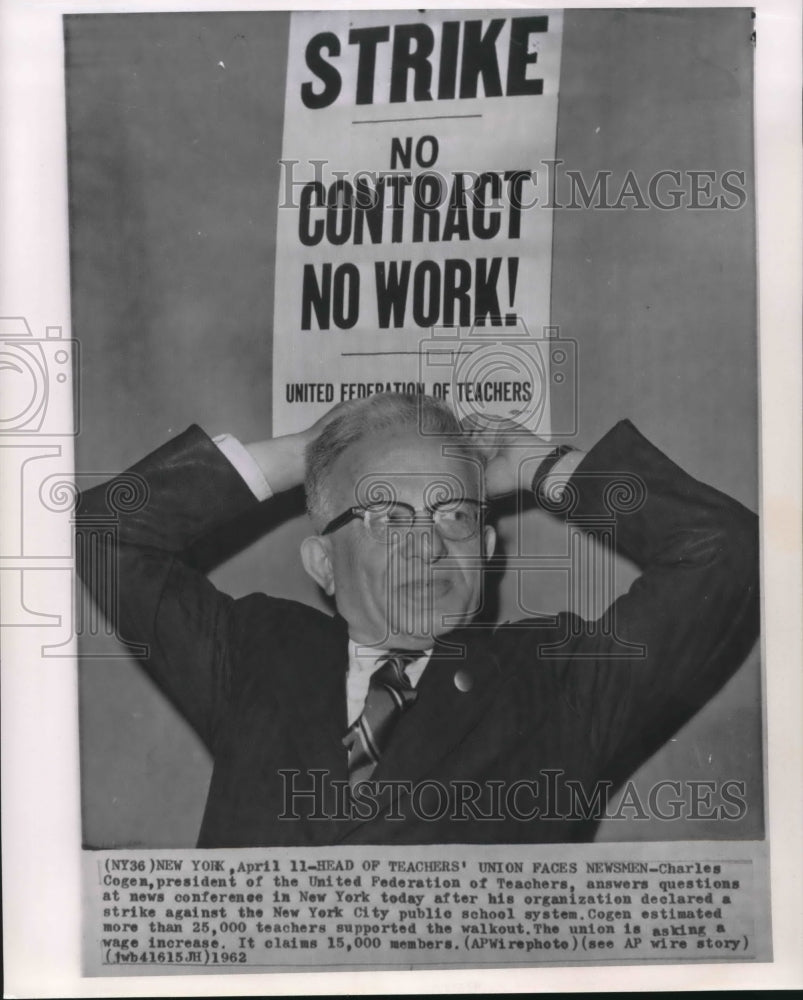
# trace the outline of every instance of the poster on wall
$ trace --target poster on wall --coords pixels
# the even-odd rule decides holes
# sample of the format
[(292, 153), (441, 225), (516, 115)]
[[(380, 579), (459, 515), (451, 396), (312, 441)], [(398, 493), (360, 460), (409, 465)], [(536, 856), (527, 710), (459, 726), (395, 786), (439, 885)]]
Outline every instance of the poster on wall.
[[(748, 8), (193, 10), (88, 11), (63, 3), (43, 13), (57, 65), (54, 113), (65, 141), (58, 163), (64, 220), (62, 316), (0, 311), (0, 454), (16, 489), (2, 496), (20, 536), (3, 556), (4, 618), (12, 643), (31, 641), (37, 713), (58, 697), (75, 708), (47, 771), (72, 765), (70, 810), (61, 826), (72, 887), (70, 954), (83, 984), (129, 996), (159, 976), (168, 996), (204, 989), (301, 992), (310, 973), (329, 972), (339, 991), (366, 987), (349, 973), (380, 972), (371, 989), (435, 989), (428, 973), (471, 974), (471, 990), (574, 988), (590, 974), (657, 990), (697, 966), (717, 985), (755, 985), (779, 957), (771, 879), (768, 738), (760, 479), (754, 83), (757, 20)], [(15, 744), (41, 770), (49, 733), (19, 731), (11, 718)], [(44, 570), (62, 584), (63, 611), (38, 592)]]
[(549, 438), (549, 310), (552, 226), (549, 190), (554, 164), (562, 17), (559, 11), (487, 16), (451, 11), (293, 13), (291, 17), (282, 150), (282, 191), (278, 218), (274, 320), (274, 431), (301, 431), (338, 402), (388, 390), (425, 392), (446, 400), (465, 414), (480, 412), (514, 418)]

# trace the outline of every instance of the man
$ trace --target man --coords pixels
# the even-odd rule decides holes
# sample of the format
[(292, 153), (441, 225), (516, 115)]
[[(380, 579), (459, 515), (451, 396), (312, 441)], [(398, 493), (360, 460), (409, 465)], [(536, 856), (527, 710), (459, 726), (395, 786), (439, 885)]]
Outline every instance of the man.
[[(118, 512), (116, 552), (121, 601), (117, 630), (127, 639), (148, 644), (145, 668), (201, 735), (216, 762), (198, 845), (204, 847), (353, 843), (556, 842), (590, 838), (599, 815), (599, 795), (627, 776), (699, 708), (737, 667), (758, 632), (756, 518), (735, 501), (689, 477), (623, 421), (586, 454), (551, 447), (520, 429), (463, 431), (447, 407), (426, 397), (384, 394), (338, 407), (306, 432), (244, 446), (227, 435), (214, 442), (195, 426), (129, 470), (143, 486), (143, 503)], [(483, 603), (482, 564), (492, 554), (496, 536), (485, 515), (486, 499), (532, 488), (539, 503), (608, 538), (642, 570), (639, 580), (594, 623), (567, 614), (491, 628), (473, 622)], [(334, 618), (295, 602), (254, 594), (236, 601), (220, 593), (185, 558), (194, 541), (303, 480), (315, 533), (301, 544), (304, 568), (336, 603)], [(78, 510), (83, 552), (93, 551), (90, 525), (106, 514), (117, 483), (85, 493)], [(101, 603), (105, 594), (86, 566), (83, 577)]]

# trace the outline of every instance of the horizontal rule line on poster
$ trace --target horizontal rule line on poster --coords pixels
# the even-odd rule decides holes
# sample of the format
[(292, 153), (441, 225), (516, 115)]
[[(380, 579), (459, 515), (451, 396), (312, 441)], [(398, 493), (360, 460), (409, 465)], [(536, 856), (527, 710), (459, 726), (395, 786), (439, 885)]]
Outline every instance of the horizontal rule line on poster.
[(482, 114), (449, 115), (438, 115), (372, 120), (355, 120), (350, 123), (354, 125), (375, 124), (380, 124), (422, 121), (457, 119), (482, 118)]
[[(422, 351), (428, 357), (435, 355), (454, 354), (454, 350), (440, 349), (431, 349), (429, 350), (420, 348), (411, 350), (396, 350), (360, 351), (340, 352), (341, 357), (377, 356), (392, 355), (409, 355), (422, 356)], [(466, 348), (461, 344), (459, 350), (460, 357), (463, 358), (479, 349), (480, 348)]]

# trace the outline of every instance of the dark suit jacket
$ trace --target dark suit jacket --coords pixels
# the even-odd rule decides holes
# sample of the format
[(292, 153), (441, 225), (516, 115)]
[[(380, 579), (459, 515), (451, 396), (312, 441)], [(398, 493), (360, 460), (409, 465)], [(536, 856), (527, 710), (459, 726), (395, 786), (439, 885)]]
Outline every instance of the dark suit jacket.
[[(84, 494), (78, 510), (80, 550), (88, 567), (97, 556), (117, 559), (120, 592), (119, 635), (150, 646), (143, 666), (199, 733), (213, 754), (214, 768), (198, 846), (204, 847), (361, 843), (563, 842), (591, 837), (601, 800), (593, 796), (625, 778), (701, 706), (738, 666), (758, 631), (757, 518), (735, 501), (691, 478), (650, 444), (629, 422), (621, 422), (589, 452), (572, 479), (563, 512), (598, 535), (612, 537), (618, 550), (642, 567), (640, 579), (595, 623), (568, 614), (495, 628), (463, 628), (438, 645), (419, 683), (417, 703), (401, 719), (374, 777), (378, 792), (355, 810), (344, 805), (347, 639), (345, 623), (298, 603), (255, 593), (237, 601), (221, 593), (183, 558), (189, 546), (219, 525), (254, 509), (258, 501), (208, 437), (194, 426), (130, 469), (147, 493), (144, 503), (125, 495), (125, 476)], [(116, 617), (114, 595), (85, 565), (83, 577), (109, 616)], [(112, 504), (117, 536), (96, 530)], [(458, 669), (469, 684), (455, 684)]]

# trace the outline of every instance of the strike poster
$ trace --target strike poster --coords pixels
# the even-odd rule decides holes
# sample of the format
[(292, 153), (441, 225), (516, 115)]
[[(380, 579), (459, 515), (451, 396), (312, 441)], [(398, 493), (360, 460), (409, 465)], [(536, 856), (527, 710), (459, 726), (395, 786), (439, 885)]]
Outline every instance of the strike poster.
[(549, 328), (552, 221), (549, 192), (555, 147), (562, 25), (561, 12), (476, 12), (455, 10), (293, 13), (290, 27), (277, 238), (274, 331), (274, 433), (291, 433), (307, 426), (335, 403), (387, 390), (425, 392), (448, 400), (459, 414), (478, 412), (513, 418), (542, 435), (549, 436), (550, 360), (557, 361), (557, 385), (566, 384), (561, 368), (567, 354), (552, 344), (555, 332)]

